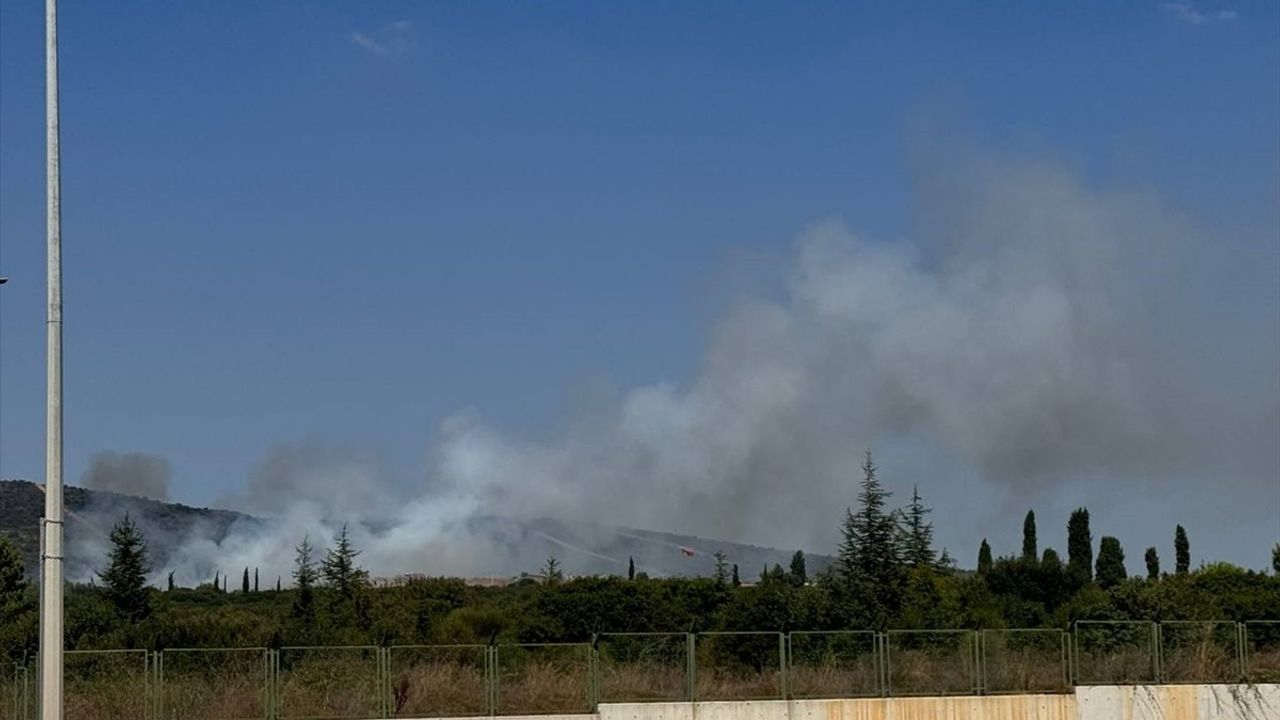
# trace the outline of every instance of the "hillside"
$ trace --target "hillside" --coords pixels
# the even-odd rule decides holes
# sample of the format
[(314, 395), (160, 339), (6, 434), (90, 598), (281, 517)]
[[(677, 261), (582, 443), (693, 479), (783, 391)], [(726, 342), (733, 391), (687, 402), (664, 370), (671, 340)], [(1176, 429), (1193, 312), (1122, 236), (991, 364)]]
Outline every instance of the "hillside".
[[(723, 552), (729, 562), (739, 564), (744, 581), (757, 577), (762, 568), (777, 564), (787, 567), (795, 550), (783, 550), (675, 534), (545, 518), (521, 519), (489, 517), (472, 519), (469, 531), (505, 549), (510, 560), (501, 567), (475, 568), (475, 574), (509, 573), (518, 568), (534, 572), (549, 555), (556, 555), (573, 574), (626, 574), (628, 558), (634, 558), (638, 570), (655, 576), (710, 575), (714, 569), (714, 553)], [(195, 531), (218, 544), (232, 531), (260, 526), (260, 519), (239, 512), (202, 508), (74, 487), (65, 488), (68, 577), (85, 577), (98, 568), (106, 550), (105, 542), (112, 523), (127, 513), (146, 528), (154, 566), (165, 567), (170, 550)], [(0, 481), (0, 530), (15, 540), (32, 575), (37, 567), (39, 520), (43, 512), (43, 493), (39, 485), (24, 481)], [(832, 559), (818, 555), (807, 555), (810, 572), (825, 567)], [(430, 568), (405, 568), (409, 572), (430, 573)]]
[[(114, 521), (127, 513), (148, 528), (150, 549), (156, 565), (165, 565), (168, 550), (195, 528), (217, 541), (225, 538), (230, 527), (239, 521), (256, 522), (251, 516), (232, 511), (193, 507), (67, 485), (64, 495), (68, 577), (82, 576), (93, 570)], [(37, 565), (39, 549), (39, 521), (43, 514), (44, 496), (41, 486), (22, 480), (2, 480), (0, 484), (0, 532), (15, 540), (32, 575)]]

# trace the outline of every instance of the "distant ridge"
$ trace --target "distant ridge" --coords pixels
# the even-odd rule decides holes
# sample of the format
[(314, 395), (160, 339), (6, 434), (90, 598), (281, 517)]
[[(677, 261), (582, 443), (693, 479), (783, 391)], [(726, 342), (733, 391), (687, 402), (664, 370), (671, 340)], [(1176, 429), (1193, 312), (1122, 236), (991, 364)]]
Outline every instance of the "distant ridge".
[[(634, 559), (637, 571), (656, 576), (707, 576), (714, 572), (714, 553), (723, 552), (728, 563), (738, 564), (743, 581), (756, 578), (763, 569), (776, 564), (787, 569), (795, 550), (784, 550), (677, 534), (547, 518), (519, 519), (490, 516), (471, 519), (468, 531), (506, 548), (513, 559), (532, 573), (549, 555), (556, 555), (576, 575), (612, 574), (625, 576), (629, 559)], [(68, 577), (86, 576), (97, 568), (102, 559), (85, 548), (104, 547), (111, 523), (128, 513), (146, 527), (154, 566), (165, 567), (169, 552), (197, 526), (203, 535), (219, 543), (238, 525), (258, 526), (263, 520), (237, 511), (202, 508), (70, 486), (66, 490)], [(39, 543), (39, 524), (44, 502), (42, 487), (24, 480), (0, 480), (0, 532), (15, 540), (31, 575), (36, 572)], [(810, 574), (828, 566), (833, 559), (823, 555), (805, 554)], [(476, 575), (499, 570), (477, 567)], [(430, 573), (430, 568), (405, 570)]]

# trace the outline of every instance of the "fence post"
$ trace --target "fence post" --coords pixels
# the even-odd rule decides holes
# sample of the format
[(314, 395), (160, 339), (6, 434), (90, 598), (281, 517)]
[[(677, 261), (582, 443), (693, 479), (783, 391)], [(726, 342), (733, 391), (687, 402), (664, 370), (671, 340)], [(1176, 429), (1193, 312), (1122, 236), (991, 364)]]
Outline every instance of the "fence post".
[(1154, 652), (1152, 653), (1153, 663), (1153, 673), (1156, 684), (1160, 684), (1162, 679), (1162, 657), (1163, 647), (1162, 624), (1158, 622), (1152, 622), (1152, 641), (1154, 645)]
[(783, 701), (788, 700), (788, 667), (786, 647), (786, 635), (780, 631), (778, 634), (778, 649), (780, 665), (779, 670), (780, 696)]
[(689, 702), (696, 702), (696, 636), (694, 633), (686, 633), (686, 667), (687, 697)]
[(498, 666), (497, 649), (495, 645), (488, 645), (486, 649), (485, 656), (487, 700), (487, 709), (489, 717), (496, 715), (498, 702)]
[(985, 692), (987, 680), (986, 675), (986, 667), (987, 639), (984, 631), (980, 630), (974, 630), (974, 646), (975, 682), (975, 695), (981, 695)]

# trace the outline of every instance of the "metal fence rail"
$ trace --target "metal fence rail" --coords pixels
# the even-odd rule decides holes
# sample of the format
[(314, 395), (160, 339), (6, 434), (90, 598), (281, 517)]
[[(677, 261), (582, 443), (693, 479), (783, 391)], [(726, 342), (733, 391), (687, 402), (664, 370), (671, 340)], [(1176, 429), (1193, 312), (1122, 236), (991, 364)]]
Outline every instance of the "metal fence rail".
[[(1280, 621), (1218, 622), (1079, 621), (1069, 629), (928, 630), (662, 633), (602, 633), (589, 643), (541, 644), (282, 647), (278, 648), (172, 648), (153, 653), (142, 650), (67, 651), (65, 700), (68, 718), (91, 720), (128, 717), (143, 720), (362, 720), (374, 718), (560, 714), (592, 712), (601, 702), (652, 702), (928, 695), (1070, 692), (1073, 686), (1090, 684), (1280, 682)], [(0, 680), (0, 720), (35, 720), (39, 712), (33, 664), (14, 664)]]

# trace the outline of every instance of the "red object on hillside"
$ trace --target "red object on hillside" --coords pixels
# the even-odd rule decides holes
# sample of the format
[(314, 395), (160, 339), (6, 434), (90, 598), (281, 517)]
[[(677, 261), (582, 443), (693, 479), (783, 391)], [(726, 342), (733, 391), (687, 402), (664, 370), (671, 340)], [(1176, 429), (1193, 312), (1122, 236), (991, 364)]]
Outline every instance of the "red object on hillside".
[(682, 555), (686, 557), (692, 557), (696, 555), (696, 552), (692, 549), (685, 547), (680, 547), (679, 549)]

